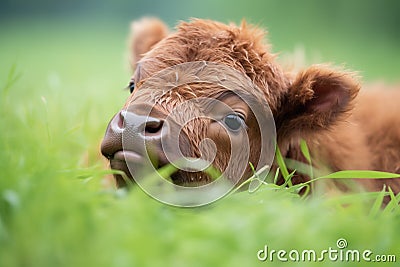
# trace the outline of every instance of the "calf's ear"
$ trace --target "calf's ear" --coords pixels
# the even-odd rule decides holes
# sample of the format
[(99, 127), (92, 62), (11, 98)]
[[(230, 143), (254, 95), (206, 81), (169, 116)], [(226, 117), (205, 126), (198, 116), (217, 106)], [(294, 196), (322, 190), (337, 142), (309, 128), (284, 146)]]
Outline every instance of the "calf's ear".
[(328, 129), (338, 121), (345, 120), (346, 116), (353, 107), (353, 99), (357, 96), (360, 86), (354, 74), (350, 72), (334, 70), (326, 66), (318, 65), (314, 65), (299, 73), (292, 83), (283, 99), (276, 121), (277, 123), (278, 136), (285, 136), (299, 134), (306, 134), (315, 131)]
[(135, 68), (137, 62), (142, 58), (143, 54), (147, 52), (156, 44), (161, 40), (168, 35), (168, 29), (166, 25), (160, 20), (156, 18), (149, 18), (145, 17), (137, 21), (133, 21), (131, 24), (131, 32), (129, 38), (130, 62), (132, 67)]

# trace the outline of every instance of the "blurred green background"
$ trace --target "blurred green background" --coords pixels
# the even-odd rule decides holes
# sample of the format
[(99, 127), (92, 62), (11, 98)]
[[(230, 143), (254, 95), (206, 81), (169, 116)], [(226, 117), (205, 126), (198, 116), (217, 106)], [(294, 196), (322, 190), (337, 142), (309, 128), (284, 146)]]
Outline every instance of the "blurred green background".
[[(2, 41), (2, 64), (6, 65), (15, 60), (29, 60), (33, 52), (27, 48), (39, 44), (43, 51), (56, 54), (59, 58), (66, 54), (70, 56), (80, 53), (82, 64), (88, 60), (102, 60), (102, 66), (121, 67), (121, 56), (115, 56), (123, 51), (129, 21), (148, 15), (160, 17), (173, 27), (179, 20), (186, 20), (192, 17), (207, 18), (227, 22), (231, 21), (238, 22), (243, 18), (267, 28), (270, 33), (269, 37), (276, 51), (290, 52), (299, 46), (304, 47), (308, 58), (341, 64), (345, 63), (351, 68), (359, 71), (368, 79), (377, 79), (396, 80), (400, 67), (398, 48), (400, 42), (399, 17), (400, 4), (397, 0), (371, 1), (328, 1), (308, 0), (300, 2), (295, 0), (275, 1), (215, 1), (211, 0), (197, 1), (136, 1), (132, 0), (118, 1), (93, 1), (83, 0), (60, 1), (40, 0), (36, 1), (4, 0), (0, 2), (0, 14)], [(55, 59), (51, 61), (39, 54), (34, 59), (38, 59), (36, 63), (49, 69), (57, 70)], [(90, 53), (86, 55), (88, 48)]]
[[(195, 17), (238, 23), (243, 19), (269, 29), (268, 38), (273, 45), (273, 50), (284, 55), (293, 55), (301, 61), (304, 53), (306, 63), (331, 62), (360, 72), (365, 82), (384, 81), (391, 83), (399, 82), (400, 60), (400, 1), (318, 1), (314, 0), (260, 1), (133, 1), (76, 0), (66, 1), (39, 0), (35, 1), (1, 0), (0, 5), (0, 266), (253, 266), (258, 264), (255, 253), (267, 243), (273, 248), (324, 249), (333, 246), (338, 238), (346, 238), (353, 249), (371, 249), (377, 253), (390, 253), (399, 255), (400, 219), (398, 207), (381, 212), (371, 205), (376, 195), (331, 198), (319, 197), (306, 201), (283, 191), (261, 190), (255, 194), (243, 193), (237, 194), (208, 207), (192, 210), (175, 209), (156, 202), (137, 189), (128, 195), (104, 188), (103, 177), (108, 173), (105, 160), (100, 156), (99, 145), (109, 119), (123, 104), (129, 92), (123, 90), (130, 78), (126, 50), (126, 39), (130, 21), (145, 16), (158, 16), (172, 27), (179, 21)], [(347, 265), (339, 262), (325, 262), (326, 266)], [(280, 264), (267, 262), (268, 266)], [(352, 204), (344, 207), (341, 203)]]

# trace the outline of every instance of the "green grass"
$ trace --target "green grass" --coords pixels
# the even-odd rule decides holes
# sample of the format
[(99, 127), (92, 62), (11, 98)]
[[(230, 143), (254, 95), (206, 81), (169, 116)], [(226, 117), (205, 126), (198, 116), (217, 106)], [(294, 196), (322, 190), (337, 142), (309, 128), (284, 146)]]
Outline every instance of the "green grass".
[[(301, 197), (296, 193), (297, 187), (282, 188), (271, 184), (263, 185), (253, 193), (245, 191), (231, 195), (212, 205), (195, 209), (176, 208), (164, 205), (150, 198), (137, 187), (128, 192), (110, 190), (104, 183), (104, 176), (111, 173), (99, 152), (99, 145), (108, 121), (123, 103), (129, 92), (121, 91), (129, 79), (129, 72), (124, 67), (124, 52), (125, 32), (119, 25), (99, 25), (95, 28), (89, 25), (38, 22), (26, 24), (22, 23), (1, 28), (2, 38), (0, 45), (0, 212), (0, 266), (130, 266), (282, 266), (279, 261), (261, 263), (257, 259), (256, 253), (266, 245), (273, 249), (314, 249), (318, 251), (336, 246), (336, 239), (346, 238), (349, 249), (370, 249), (376, 254), (395, 254), (399, 260), (400, 221), (399, 198), (389, 191), (331, 196), (322, 193), (313, 197)], [(365, 60), (361, 53), (372, 45), (366, 44), (361, 50), (359, 60), (355, 54), (351, 64), (362, 65)], [(381, 200), (386, 193), (394, 200), (385, 209), (380, 208)], [(338, 42), (336, 49), (350, 53), (352, 44)], [(376, 66), (366, 66), (361, 70), (373, 77)], [(327, 261), (324, 266), (342, 266), (347, 264)], [(382, 264), (378, 266), (397, 266), (398, 262)], [(389, 58), (394, 49), (386, 51)]]

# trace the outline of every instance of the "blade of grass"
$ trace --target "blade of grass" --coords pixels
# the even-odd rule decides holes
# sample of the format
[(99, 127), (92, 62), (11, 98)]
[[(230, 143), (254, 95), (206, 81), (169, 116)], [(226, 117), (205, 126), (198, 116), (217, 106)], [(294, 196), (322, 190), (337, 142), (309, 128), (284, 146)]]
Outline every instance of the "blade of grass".
[(378, 171), (358, 170), (347, 170), (343, 171), (340, 171), (336, 172), (323, 176), (316, 178), (319, 179), (350, 179), (348, 178), (355, 179), (381, 179), (396, 178), (400, 177), (400, 174), (391, 173)]
[(291, 188), (292, 185), (291, 180), (294, 175), (296, 171), (295, 169), (293, 172), (288, 175), (285, 182), (282, 186), (283, 187), (287, 186), (288, 184)]
[(307, 160), (310, 165), (311, 163), (311, 158), (309, 150), (307, 144), (306, 144), (305, 140), (302, 139), (300, 142), (300, 147), (301, 151)]
[(280, 169), (282, 174), (285, 181), (285, 184), (287, 184), (290, 186), (292, 186), (292, 183), (289, 177), (289, 173), (285, 163), (282, 155), (278, 146), (276, 148), (276, 160)]
[(252, 163), (250, 162), (249, 161), (250, 168), (251, 168), (253, 172), (253, 177), (256, 179), (253, 179), (250, 183), (248, 190), (251, 193), (257, 190), (263, 183), (264, 181), (264, 184), (267, 176), (268, 176), (269, 170), (269, 166), (267, 165), (264, 166), (257, 171), (255, 169)]
[(313, 169), (310, 153), (307, 145), (305, 141), (305, 140), (302, 139), (300, 142), (300, 148), (302, 153), (307, 160), (309, 165), (310, 177), (312, 179), (314, 178)]
[(389, 195), (391, 200), (390, 201), (385, 208), (382, 213), (383, 214), (387, 214), (391, 212), (395, 212), (395, 211), (399, 210), (399, 201), (394, 194), (394, 193), (391, 188), (392, 187), (388, 187)]
[(315, 182), (316, 181), (324, 179), (387, 179), (396, 178), (400, 177), (400, 174), (376, 171), (360, 170), (348, 170), (344, 171), (340, 171), (336, 172), (323, 176), (318, 177), (300, 184), (298, 184), (292, 187), (298, 187)]
[(385, 184), (383, 188), (377, 197), (370, 211), (369, 216), (371, 217), (375, 217), (377, 215), (381, 208), (383, 203), (383, 200), (386, 194), (386, 186)]
[(230, 195), (238, 191), (246, 185), (255, 181), (256, 179), (258, 184), (255, 189), (249, 187), (248, 192), (252, 193), (256, 191), (262, 185), (269, 185), (269, 183), (265, 182), (265, 179), (261, 179), (260, 180), (259, 175), (266, 170), (269, 166), (267, 166), (267, 165), (261, 168), (259, 169), (261, 170), (256, 171), (252, 163), (250, 161), (249, 163), (251, 170), (252, 168), (253, 174), (253, 175), (245, 181), (235, 188), (230, 192)]
[(277, 184), (277, 183), (279, 176), (280, 168), (278, 167), (275, 173), (274, 179), (273, 183), (276, 184)]

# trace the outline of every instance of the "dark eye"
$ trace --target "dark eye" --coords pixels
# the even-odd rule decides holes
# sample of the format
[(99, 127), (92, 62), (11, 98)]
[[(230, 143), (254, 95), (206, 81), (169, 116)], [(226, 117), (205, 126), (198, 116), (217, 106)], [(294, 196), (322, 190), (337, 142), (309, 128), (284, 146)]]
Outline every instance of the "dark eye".
[(231, 131), (235, 132), (239, 131), (241, 127), (245, 127), (246, 126), (245, 123), (244, 118), (238, 114), (230, 114), (223, 118), (224, 125), (225, 124)]
[(130, 81), (129, 85), (128, 85), (130, 92), (131, 93), (132, 93), (135, 87), (135, 82), (134, 81)]

